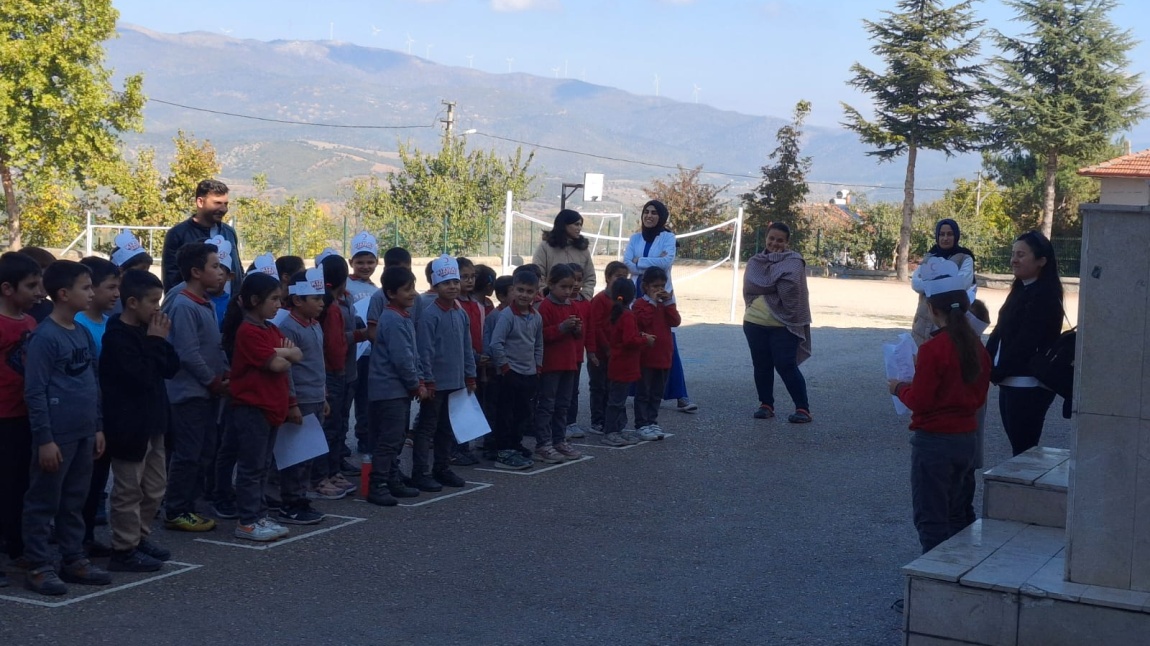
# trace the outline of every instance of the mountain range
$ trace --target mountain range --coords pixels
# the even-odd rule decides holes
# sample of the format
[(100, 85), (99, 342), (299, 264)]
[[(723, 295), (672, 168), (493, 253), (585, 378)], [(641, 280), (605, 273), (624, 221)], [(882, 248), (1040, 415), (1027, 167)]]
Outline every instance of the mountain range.
[[(348, 180), (397, 168), (397, 144), (404, 140), (424, 150), (439, 146), (446, 101), (455, 102), (455, 134), (468, 133), (469, 144), (510, 154), (521, 141), (525, 150), (537, 152), (532, 168), (543, 178), (542, 194), (558, 195), (560, 182), (580, 182), (585, 171), (607, 175), (607, 201), (627, 204), (641, 198), (638, 189), (654, 177), (665, 177), (677, 165), (703, 167), (712, 183), (731, 184), (729, 195), (757, 185), (760, 168), (776, 145), (776, 131), (789, 119), (744, 114), (665, 98), (644, 96), (568, 78), (551, 78), (519, 73), (497, 74), (441, 64), (400, 52), (329, 41), (256, 41), (203, 32), (169, 34), (121, 23), (118, 38), (107, 42), (107, 63), (118, 77), (142, 72), (149, 101), (145, 109), (145, 131), (124, 137), (129, 147), (153, 145), (161, 162), (172, 153), (171, 139), (180, 128), (212, 142), (223, 165), (222, 178), (244, 187), (257, 172), (266, 174), (270, 187), (331, 202), (342, 198)], [(878, 164), (852, 131), (806, 126), (802, 154), (812, 157), (812, 199), (823, 201), (842, 188), (869, 195), (873, 200), (900, 200), (905, 162)], [(947, 188), (955, 177), (973, 177), (980, 160), (972, 154), (950, 158), (929, 151), (918, 156), (918, 187)], [(295, 121), (361, 128), (286, 124)], [(801, 88), (785, 88), (786, 93), (801, 97)], [(925, 193), (918, 200), (932, 200), (938, 193)], [(593, 153), (598, 158), (563, 151)]]

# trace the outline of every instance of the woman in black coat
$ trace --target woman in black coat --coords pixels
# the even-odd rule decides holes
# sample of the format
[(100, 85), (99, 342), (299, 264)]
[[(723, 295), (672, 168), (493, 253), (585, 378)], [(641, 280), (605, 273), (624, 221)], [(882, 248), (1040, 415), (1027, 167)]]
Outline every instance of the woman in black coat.
[(1042, 385), (1034, 376), (1031, 367), (1032, 359), (1052, 346), (1060, 336), (1063, 318), (1062, 289), (1053, 248), (1049, 240), (1040, 232), (1030, 231), (1019, 236), (1013, 244), (1011, 266), (1015, 279), (987, 345), (993, 364), (990, 380), (999, 387), (999, 407), (1003, 425), (1015, 456), (1038, 445), (1047, 411), (1056, 394)]

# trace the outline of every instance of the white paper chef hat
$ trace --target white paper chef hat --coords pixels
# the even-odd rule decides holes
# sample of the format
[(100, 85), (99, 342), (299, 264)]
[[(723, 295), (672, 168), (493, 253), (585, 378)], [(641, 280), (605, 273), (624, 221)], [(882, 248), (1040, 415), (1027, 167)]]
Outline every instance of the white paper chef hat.
[(361, 253), (369, 253), (377, 258), (379, 255), (379, 248), (377, 240), (373, 235), (366, 231), (362, 231), (351, 240), (351, 256), (352, 258)]
[(966, 291), (970, 286), (970, 278), (961, 276), (959, 266), (951, 260), (932, 256), (926, 259), (919, 271), (919, 275), (924, 285), (924, 294), (928, 298), (938, 294), (954, 291)]
[(315, 295), (324, 295), (325, 291), (324, 275), (322, 267), (315, 267), (305, 271), (305, 280), (296, 282), (288, 287), (289, 294), (302, 296)]
[(116, 248), (111, 257), (112, 262), (118, 266), (121, 267), (132, 258), (145, 252), (138, 238), (130, 230), (124, 229), (115, 237), (114, 242)]
[(274, 256), (269, 252), (260, 255), (256, 257), (253, 264), (256, 271), (263, 273), (276, 278), (279, 278)]

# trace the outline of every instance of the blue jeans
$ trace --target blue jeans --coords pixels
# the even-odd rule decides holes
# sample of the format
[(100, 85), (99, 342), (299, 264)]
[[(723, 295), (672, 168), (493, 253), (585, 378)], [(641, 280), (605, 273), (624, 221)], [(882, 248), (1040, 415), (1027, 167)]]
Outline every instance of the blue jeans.
[(770, 327), (744, 322), (743, 327), (750, 351), (754, 370), (754, 379), (760, 403), (774, 407), (774, 372), (778, 372), (797, 409), (809, 410), (806, 383), (797, 363), (797, 353), (800, 339), (784, 327)]
[(264, 496), (268, 474), (268, 467), (278, 427), (273, 427), (267, 420), (263, 410), (252, 406), (238, 405), (233, 408), (225, 434), (225, 442), (237, 446), (236, 463), (235, 495), (239, 521), (249, 526), (267, 514)]
[(170, 430), (171, 434), (169, 453), (168, 480), (165, 503), (167, 518), (173, 518), (181, 514), (195, 512), (195, 502), (204, 494), (205, 480), (208, 473), (215, 468), (218, 436), (217, 423), (220, 401), (217, 397), (192, 399), (171, 406)]
[(928, 552), (975, 521), (973, 506), (976, 433), (935, 433), (915, 430), (911, 438), (911, 481), (913, 516), (923, 553)]
[(347, 381), (343, 373), (330, 373), (326, 374), (327, 402), (330, 408), (330, 413), (323, 421), (322, 427), (328, 446), (328, 454), (313, 458), (311, 478), (314, 484), (338, 474), (347, 436), (350, 406), (354, 394), (353, 389), (354, 383)]

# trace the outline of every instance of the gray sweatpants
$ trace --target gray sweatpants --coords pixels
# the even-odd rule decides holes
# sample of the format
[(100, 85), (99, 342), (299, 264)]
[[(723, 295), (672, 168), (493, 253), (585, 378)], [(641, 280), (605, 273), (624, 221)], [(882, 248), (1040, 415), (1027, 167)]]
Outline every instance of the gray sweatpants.
[(41, 470), (37, 454), (38, 446), (32, 449), (29, 486), (24, 498), (23, 525), (24, 555), (33, 568), (52, 563), (53, 555), (49, 543), (52, 522), (55, 522), (55, 536), (64, 564), (84, 557), (83, 541), (85, 528), (82, 512), (91, 483), (95, 438), (93, 436), (58, 445), (64, 460), (56, 472), (50, 473)]

